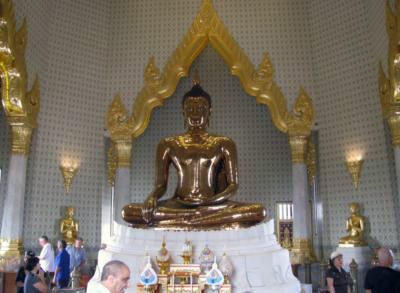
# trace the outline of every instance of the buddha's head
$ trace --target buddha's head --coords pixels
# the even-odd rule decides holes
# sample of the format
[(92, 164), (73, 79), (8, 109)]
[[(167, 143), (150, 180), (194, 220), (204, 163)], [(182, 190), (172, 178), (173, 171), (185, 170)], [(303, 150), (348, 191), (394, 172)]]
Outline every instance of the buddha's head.
[(358, 214), (359, 210), (359, 204), (357, 203), (351, 203), (350, 206), (350, 210), (351, 214)]
[(67, 207), (66, 212), (68, 218), (72, 218), (74, 214), (74, 208), (72, 207)]
[(211, 99), (208, 93), (203, 90), (198, 84), (195, 84), (190, 91), (185, 94), (182, 101), (183, 113), (185, 121), (185, 125), (190, 129), (195, 129), (199, 130), (204, 129), (208, 126), (209, 122), (209, 118), (211, 114)]

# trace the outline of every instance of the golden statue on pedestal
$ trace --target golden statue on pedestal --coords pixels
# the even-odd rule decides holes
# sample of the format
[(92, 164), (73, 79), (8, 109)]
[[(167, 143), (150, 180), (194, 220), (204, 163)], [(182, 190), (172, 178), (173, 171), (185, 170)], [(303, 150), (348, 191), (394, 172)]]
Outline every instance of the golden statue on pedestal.
[(162, 243), (162, 247), (158, 252), (158, 254), (156, 258), (157, 263), (160, 269), (160, 274), (162, 275), (166, 275), (169, 269), (171, 261), (171, 257), (169, 252), (166, 248), (166, 245), (165, 238)]
[(66, 242), (69, 246), (70, 245), (74, 244), (77, 237), (78, 229), (79, 231), (78, 223), (79, 222), (74, 219), (73, 220), (74, 212), (74, 208), (72, 207), (67, 207), (66, 210), (66, 217), (60, 221), (60, 232), (63, 236), (63, 238)]
[[(233, 141), (228, 137), (212, 135), (206, 131), (211, 113), (211, 98), (196, 81), (191, 90), (184, 95), (182, 104), (184, 119), (187, 130), (185, 134), (164, 139), (159, 143), (156, 158), (156, 182), (154, 191), (149, 195), (144, 204), (130, 204), (124, 207), (122, 213), (123, 219), (136, 227), (151, 227), (182, 230), (226, 229), (231, 229), (251, 226), (265, 219), (266, 212), (263, 206), (259, 204), (241, 203), (230, 200), (238, 188), (237, 160), (236, 146)], [(178, 184), (174, 196), (167, 200), (160, 200), (167, 188), (169, 168), (171, 164), (176, 168), (178, 175)]]
[(346, 229), (350, 234), (339, 239), (339, 246), (346, 247), (366, 246), (366, 243), (364, 239), (364, 228), (365, 230), (364, 221), (364, 217), (359, 214), (359, 203), (351, 203), (350, 208), (351, 216), (347, 220), (346, 225)]

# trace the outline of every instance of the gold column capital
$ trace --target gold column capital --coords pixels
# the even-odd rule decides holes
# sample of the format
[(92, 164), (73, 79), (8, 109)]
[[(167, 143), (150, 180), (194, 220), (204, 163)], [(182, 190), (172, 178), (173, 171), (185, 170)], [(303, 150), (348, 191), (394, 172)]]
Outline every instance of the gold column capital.
[(118, 140), (114, 142), (115, 144), (116, 153), (117, 159), (117, 167), (130, 167), (131, 165), (131, 158), (133, 139), (128, 139), (130, 140)]
[(32, 132), (33, 128), (28, 126), (21, 124), (23, 125), (13, 125), (12, 123), (11, 127), (12, 133), (12, 141), (11, 152), (12, 154), (25, 155), (29, 155), (30, 145)]
[(289, 142), (291, 150), (292, 163), (305, 163), (307, 150), (308, 137), (304, 135), (289, 135)]
[(294, 238), (293, 241), (293, 246), (290, 252), (290, 257), (292, 265), (293, 264), (300, 264), (311, 263), (314, 259), (315, 261), (315, 255), (313, 251), (313, 248), (311, 240), (309, 239)]
[(398, 112), (394, 113), (392, 113), (387, 119), (388, 124), (390, 129), (392, 141), (392, 145), (395, 147), (400, 147), (400, 113)]
[(291, 147), (292, 159), (292, 163), (304, 163), (306, 158), (308, 138), (310, 136), (314, 121), (314, 108), (311, 100), (307, 94), (304, 89), (301, 89), (299, 95), (296, 100), (292, 112), (288, 113), (286, 120), (288, 127), (289, 142)]

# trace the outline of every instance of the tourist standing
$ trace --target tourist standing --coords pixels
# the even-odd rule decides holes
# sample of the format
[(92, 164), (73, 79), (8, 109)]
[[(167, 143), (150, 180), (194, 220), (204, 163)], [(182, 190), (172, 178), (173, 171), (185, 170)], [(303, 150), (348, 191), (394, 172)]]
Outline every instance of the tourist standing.
[(40, 255), (39, 254), (40, 265), (45, 274), (46, 281), (49, 282), (51, 277), (50, 274), (54, 273), (54, 252), (52, 246), (49, 242), (48, 236), (44, 235), (39, 238), (39, 243), (42, 248)]
[(364, 287), (366, 293), (400, 293), (400, 272), (392, 269), (393, 263), (393, 254), (391, 250), (386, 248), (380, 248), (377, 253), (378, 259), (378, 265), (368, 270), (365, 280)]
[(25, 268), (27, 272), (26, 278), (25, 279), (23, 292), (26, 293), (46, 293), (48, 288), (45, 281), (44, 273), (40, 266), (38, 257), (28, 258)]
[(57, 245), (59, 252), (57, 255), (55, 262), (55, 271), (53, 281), (57, 286), (59, 288), (63, 288), (67, 287), (69, 282), (70, 276), (70, 256), (66, 250), (66, 246), (67, 246), (66, 242), (63, 240), (58, 240)]
[(330, 268), (327, 273), (327, 282), (328, 288), (330, 293), (351, 293), (350, 282), (351, 281), (349, 275), (343, 268), (343, 257), (341, 253), (335, 251), (331, 254), (330, 263)]
[(86, 253), (84, 248), (83, 247), (83, 239), (79, 237), (76, 238), (74, 246), (70, 245), (66, 247), (66, 249), (70, 256), (70, 267), (71, 273), (75, 268), (80, 271), (85, 263), (86, 261)]
[(35, 257), (35, 253), (32, 251), (26, 251), (24, 255), (24, 265), (20, 267), (18, 272), (17, 274), (16, 281), (17, 293), (24, 293), (24, 284), (27, 272), (25, 267), (29, 259)]
[(127, 265), (122, 262), (117, 260), (113, 260), (105, 264), (102, 271), (101, 278), (100, 282), (90, 282), (87, 289), (87, 293), (123, 293), (126, 289), (130, 287), (129, 281), (130, 279), (130, 271)]

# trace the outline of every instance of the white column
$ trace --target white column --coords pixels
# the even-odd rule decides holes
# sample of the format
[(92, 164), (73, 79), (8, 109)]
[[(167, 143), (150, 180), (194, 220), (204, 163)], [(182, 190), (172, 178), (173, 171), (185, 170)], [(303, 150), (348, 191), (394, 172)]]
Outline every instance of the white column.
[(30, 141), (32, 132), (32, 128), (22, 124), (11, 125), (12, 135), (12, 140), (9, 170), (7, 182), (7, 191), (4, 203), (1, 231), (0, 257), (0, 270), (11, 272), (18, 270), (23, 253), (23, 221), (26, 177), (27, 163), (30, 145)]
[(308, 192), (307, 169), (305, 162), (305, 157), (307, 149), (307, 135), (289, 135), (289, 142), (291, 147), (292, 161), (292, 173), (293, 195), (293, 211), (294, 215), (293, 222), (293, 246), (291, 252), (291, 260), (292, 264), (301, 264), (308, 263), (311, 259), (313, 254), (312, 249), (311, 214), (309, 206)]
[(1, 232), (1, 239), (6, 240), (22, 240), (23, 232), (23, 216), (25, 192), (26, 172), (28, 156), (19, 154), (12, 154), (10, 160), (7, 187), (7, 191), (4, 203)]
[(114, 210), (114, 219), (117, 223), (122, 224), (127, 224), (122, 218), (121, 211), (124, 206), (130, 203), (130, 190), (131, 158), (132, 146), (133, 142), (131, 138), (128, 139), (123, 139), (115, 141), (115, 145), (117, 158), (117, 166), (115, 175), (114, 194), (114, 200), (113, 204)]
[(123, 224), (127, 224), (122, 218), (121, 213), (123, 207), (131, 202), (130, 198), (130, 180), (131, 172), (130, 167), (118, 167), (116, 171), (115, 185), (114, 204), (114, 218), (118, 223)]
[(305, 163), (292, 163), (292, 175), (293, 191), (294, 219), (293, 226), (293, 238), (298, 239), (310, 239), (312, 238), (310, 226), (310, 211), (309, 206), (308, 193), (307, 168)]

